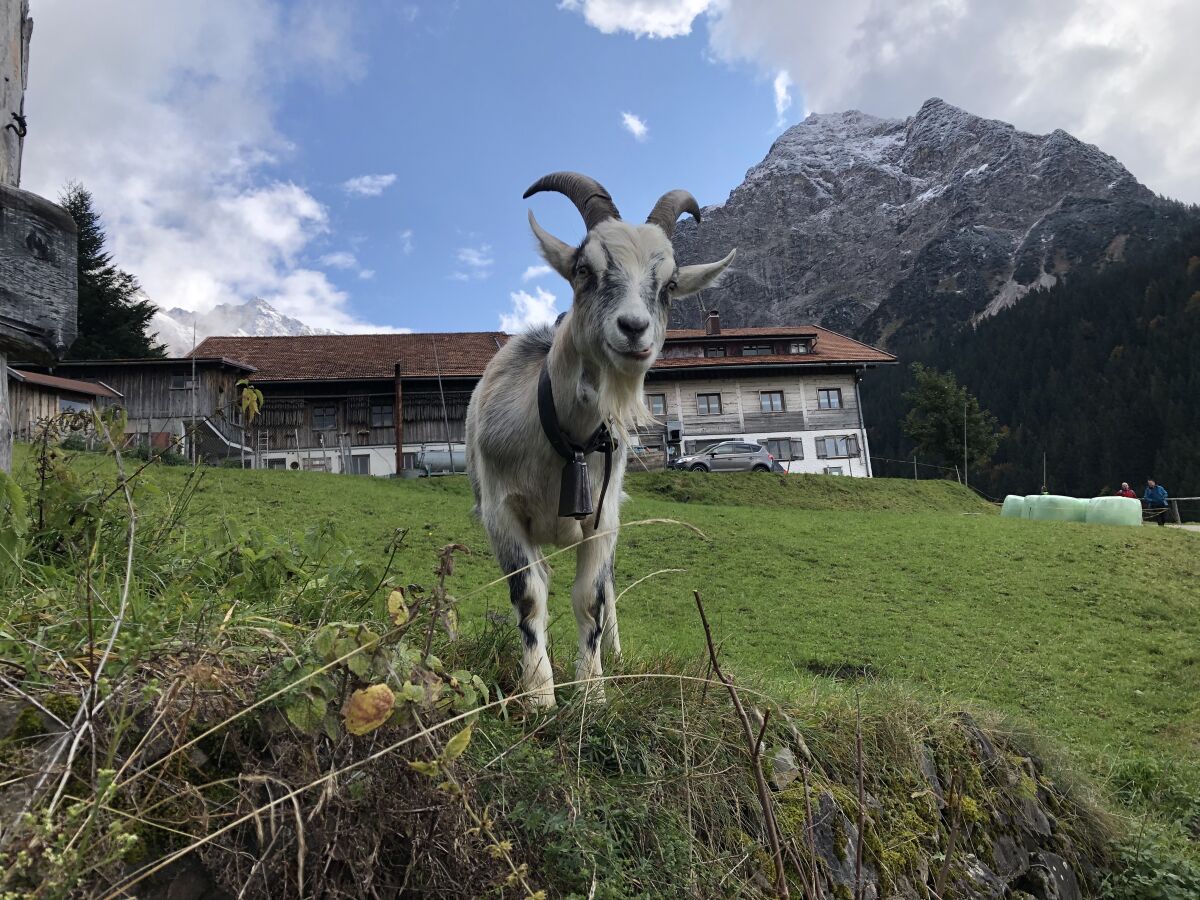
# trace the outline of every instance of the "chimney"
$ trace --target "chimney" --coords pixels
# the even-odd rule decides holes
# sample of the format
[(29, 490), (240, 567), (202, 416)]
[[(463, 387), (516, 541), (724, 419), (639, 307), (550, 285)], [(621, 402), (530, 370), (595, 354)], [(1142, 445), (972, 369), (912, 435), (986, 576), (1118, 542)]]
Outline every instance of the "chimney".
[(712, 310), (708, 312), (704, 325), (705, 335), (720, 335), (720, 320), (719, 311)]

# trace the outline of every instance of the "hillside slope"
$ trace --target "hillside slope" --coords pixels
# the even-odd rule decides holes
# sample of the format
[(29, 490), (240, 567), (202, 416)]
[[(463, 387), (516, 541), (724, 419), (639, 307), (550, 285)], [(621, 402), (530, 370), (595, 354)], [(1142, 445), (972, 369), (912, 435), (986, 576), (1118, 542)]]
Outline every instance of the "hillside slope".
[[(675, 240), (681, 261), (719, 258), (736, 246), (740, 255), (720, 287), (705, 292), (701, 303), (721, 310), (723, 320), (736, 326), (813, 322), (893, 347), (994, 314), (1037, 288), (1052, 284), (1071, 272), (1101, 267), (1131, 257), (1178, 230), (1182, 209), (1157, 198), (1112, 157), (1060, 130), (1044, 135), (1031, 135), (1003, 122), (981, 118), (934, 97), (906, 120), (882, 119), (856, 111), (811, 116), (785, 132), (724, 203), (705, 208), (703, 223), (681, 222)], [(676, 312), (677, 322), (698, 326), (699, 304), (684, 302)]]
[[(1182, 239), (1168, 242), (1147, 258), (1097, 273), (1082, 273), (1051, 290), (1028, 297), (1020, 304), (968, 331), (912, 348), (905, 359), (952, 371), (1009, 430), (991, 467), (972, 480), (992, 495), (1035, 492), (1041, 487), (1044, 452), (1051, 491), (1087, 496), (1114, 491), (1125, 480), (1136, 486), (1154, 476), (1178, 496), (1200, 496), (1200, 365), (1200, 232), (1198, 228)], [(869, 374), (864, 389), (877, 408), (904, 409), (901, 394), (911, 378), (905, 368)], [(900, 432), (900, 416), (876, 417), (871, 432), (872, 448), (877, 455), (904, 458), (911, 452)]]

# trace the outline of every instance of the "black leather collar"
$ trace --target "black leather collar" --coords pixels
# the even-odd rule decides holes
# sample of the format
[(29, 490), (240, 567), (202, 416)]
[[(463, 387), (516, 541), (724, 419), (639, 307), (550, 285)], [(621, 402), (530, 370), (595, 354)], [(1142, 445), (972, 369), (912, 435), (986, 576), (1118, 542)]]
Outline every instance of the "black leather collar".
[(611, 475), (612, 456), (618, 446), (606, 424), (602, 422), (584, 443), (576, 443), (562, 429), (558, 419), (548, 366), (544, 364), (540, 374), (538, 388), (538, 408), (540, 423), (544, 434), (555, 451), (565, 461), (560, 488), (559, 516), (582, 520), (592, 514), (591, 489), (586, 457), (590, 453), (599, 452), (604, 454), (604, 474), (599, 498), (595, 510), (595, 527), (597, 527)]

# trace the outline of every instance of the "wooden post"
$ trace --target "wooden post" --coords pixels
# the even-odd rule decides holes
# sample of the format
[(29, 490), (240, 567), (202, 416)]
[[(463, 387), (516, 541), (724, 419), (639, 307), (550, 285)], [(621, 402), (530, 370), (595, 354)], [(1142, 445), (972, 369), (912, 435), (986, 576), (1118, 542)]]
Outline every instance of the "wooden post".
[(77, 228), (66, 210), (37, 196), (19, 189), (22, 153), (26, 129), (23, 100), (27, 83), (29, 44), (32, 31), (28, 0), (0, 0), (0, 471), (11, 471), (12, 427), (9, 407), (7, 366), (10, 358), (46, 362), (60, 356), (74, 340), (77, 326)]
[(1173, 521), (1177, 525), (1182, 524), (1179, 508), (1178, 500), (1172, 500), (1170, 503)]
[(393, 416), (396, 447), (396, 476), (400, 478), (403, 467), (403, 423), (401, 362), (396, 362), (394, 369), (394, 411)]

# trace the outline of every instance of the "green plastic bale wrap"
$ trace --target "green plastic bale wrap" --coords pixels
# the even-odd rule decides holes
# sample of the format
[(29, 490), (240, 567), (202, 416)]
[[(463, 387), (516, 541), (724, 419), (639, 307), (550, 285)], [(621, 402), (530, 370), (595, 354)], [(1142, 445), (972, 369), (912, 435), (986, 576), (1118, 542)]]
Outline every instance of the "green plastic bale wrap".
[(1077, 498), (1059, 495), (1032, 495), (1026, 498), (1029, 518), (1042, 521), (1077, 522), (1082, 523), (1086, 521), (1088, 505), (1088, 501)]
[(1000, 514), (1002, 517), (1027, 518), (1026, 503), (1026, 497), (1015, 495), (1009, 495), (1005, 497)]
[(1132, 526), (1142, 526), (1142, 512), (1141, 505), (1137, 499), (1117, 496), (1105, 496), (1089, 499), (1086, 517), (1086, 522), (1090, 524), (1098, 524)]

